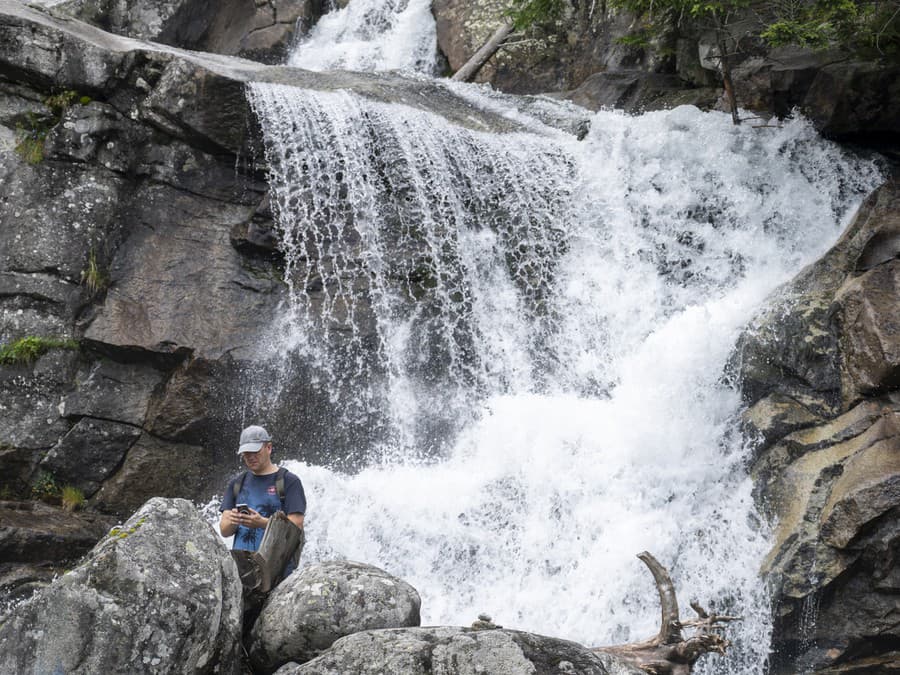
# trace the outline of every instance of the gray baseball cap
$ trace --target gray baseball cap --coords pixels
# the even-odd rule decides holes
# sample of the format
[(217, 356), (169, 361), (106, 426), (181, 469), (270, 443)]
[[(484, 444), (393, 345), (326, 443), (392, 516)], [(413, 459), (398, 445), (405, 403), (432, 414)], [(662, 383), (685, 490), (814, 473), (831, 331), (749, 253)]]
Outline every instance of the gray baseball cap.
[(264, 444), (272, 440), (268, 433), (262, 426), (252, 425), (243, 430), (240, 437), (240, 446), (237, 454), (249, 452), (258, 452)]

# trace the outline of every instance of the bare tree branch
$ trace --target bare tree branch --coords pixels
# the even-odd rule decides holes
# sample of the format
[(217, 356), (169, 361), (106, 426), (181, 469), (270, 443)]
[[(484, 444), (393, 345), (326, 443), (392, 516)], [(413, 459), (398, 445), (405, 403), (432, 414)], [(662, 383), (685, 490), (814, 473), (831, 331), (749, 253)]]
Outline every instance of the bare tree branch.
[[(699, 618), (685, 621), (680, 620), (674, 585), (668, 572), (650, 553), (645, 551), (637, 556), (647, 566), (654, 578), (660, 600), (661, 610), (661, 625), (658, 635), (646, 641), (606, 647), (594, 647), (594, 651), (608, 653), (653, 675), (690, 675), (695, 662), (706, 653), (724, 653), (731, 643), (720, 634), (725, 624), (740, 619), (739, 617), (710, 613), (695, 600), (690, 603)], [(697, 631), (693, 636), (684, 639), (681, 630), (687, 628)]]

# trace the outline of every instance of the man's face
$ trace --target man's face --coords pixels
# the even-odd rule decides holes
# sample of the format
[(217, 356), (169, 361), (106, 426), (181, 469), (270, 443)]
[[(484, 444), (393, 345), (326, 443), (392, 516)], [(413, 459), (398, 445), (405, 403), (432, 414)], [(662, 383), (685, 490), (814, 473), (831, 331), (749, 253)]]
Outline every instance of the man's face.
[(270, 463), (270, 457), (272, 448), (271, 443), (265, 443), (258, 452), (246, 452), (242, 453), (243, 461), (250, 471), (254, 473), (267, 468)]

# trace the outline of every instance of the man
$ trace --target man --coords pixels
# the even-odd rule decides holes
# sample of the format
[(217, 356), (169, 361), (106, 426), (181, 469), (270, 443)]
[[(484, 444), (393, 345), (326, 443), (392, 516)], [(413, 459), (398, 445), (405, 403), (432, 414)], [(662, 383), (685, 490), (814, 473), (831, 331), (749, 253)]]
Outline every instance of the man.
[[(252, 425), (242, 431), (238, 453), (248, 470), (231, 481), (226, 489), (221, 507), (220, 532), (225, 537), (234, 535), (233, 549), (258, 551), (268, 520), (277, 511), (282, 510), (291, 522), (302, 530), (306, 505), (305, 493), (300, 478), (285, 469), (281, 469), (271, 461), (272, 439), (263, 427)], [(282, 576), (287, 576), (295, 567), (294, 563), (289, 563)]]

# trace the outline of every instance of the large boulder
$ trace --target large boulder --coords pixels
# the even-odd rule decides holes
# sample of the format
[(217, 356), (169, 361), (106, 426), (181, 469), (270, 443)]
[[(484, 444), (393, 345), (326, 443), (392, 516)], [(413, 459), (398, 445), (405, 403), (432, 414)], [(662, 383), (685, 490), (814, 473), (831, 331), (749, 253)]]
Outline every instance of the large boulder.
[(890, 180), (866, 200), (846, 232), (830, 251), (781, 289), (741, 337), (732, 363), (748, 405), (742, 422), (755, 443), (752, 469), (758, 502), (776, 524), (774, 545), (762, 569), (775, 591), (774, 672), (811, 672), (879, 668), (892, 661), (889, 645), (900, 639), (898, 628), (896, 563), (900, 542), (900, 398), (896, 395), (900, 365), (900, 285), (898, 281), (900, 185)]
[(339, 638), (365, 630), (419, 626), (421, 598), (412, 586), (382, 570), (369, 565), (347, 561), (332, 561), (310, 565), (292, 574), (270, 594), (250, 634), (250, 660), (256, 668), (269, 673), (287, 662), (306, 662), (329, 647)]
[(361, 632), (338, 640), (328, 652), (304, 665), (288, 664), (277, 671), (278, 675), (334, 675), (346, 673), (369, 675), (388, 673), (395, 675), (431, 675), (435, 673), (452, 673), (456, 675), (474, 675), (488, 673), (500, 675), (558, 675), (562, 673), (576, 673), (580, 675), (639, 675), (644, 672), (631, 667), (606, 654), (598, 653), (569, 641), (516, 631), (498, 629), (490, 630), (450, 627), (434, 627), (382, 630)]
[(0, 628), (0, 673), (124, 673), (129, 672), (238, 673), (241, 614), (241, 587), (235, 564), (220, 539), (189, 501), (156, 498), (148, 502), (123, 525), (110, 531), (82, 563), (14, 610)]

